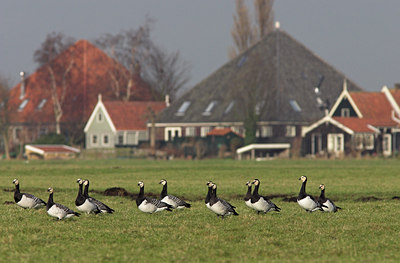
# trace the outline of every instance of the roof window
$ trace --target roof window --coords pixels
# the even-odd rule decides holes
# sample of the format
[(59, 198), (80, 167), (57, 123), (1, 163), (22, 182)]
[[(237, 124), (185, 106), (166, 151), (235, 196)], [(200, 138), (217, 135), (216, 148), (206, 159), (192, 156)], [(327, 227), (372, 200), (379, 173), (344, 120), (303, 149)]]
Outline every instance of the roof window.
[(237, 67), (240, 68), (247, 60), (247, 56), (245, 55), (243, 55), (240, 59), (237, 64)]
[(183, 116), (190, 105), (192, 103), (189, 101), (185, 101), (180, 107), (176, 113), (177, 116)]
[(217, 103), (217, 101), (213, 100), (215, 101), (211, 101), (205, 110), (202, 114), (203, 116), (207, 116), (211, 115), (211, 112)]
[(297, 112), (301, 112), (301, 109), (299, 105), (296, 100), (290, 100), (289, 102), (293, 110)]
[(43, 108), (47, 101), (47, 99), (42, 99), (40, 103), (39, 104), (38, 103), (37, 110), (41, 110)]
[(30, 99), (25, 99), (25, 101), (24, 99), (20, 105), (19, 104), (18, 111), (22, 111), (26, 106), (29, 100)]
[(235, 103), (234, 101), (231, 101), (227, 107), (224, 112), (224, 114), (228, 114), (232, 109)]

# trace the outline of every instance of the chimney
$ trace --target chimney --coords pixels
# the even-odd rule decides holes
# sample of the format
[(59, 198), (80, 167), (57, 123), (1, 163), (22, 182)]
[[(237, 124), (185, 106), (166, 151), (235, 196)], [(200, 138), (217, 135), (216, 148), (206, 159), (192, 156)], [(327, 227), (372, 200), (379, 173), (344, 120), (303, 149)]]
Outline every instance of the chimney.
[(25, 96), (25, 72), (21, 71), (20, 74), (21, 79), (20, 92), (20, 100), (22, 100)]
[(277, 21), (275, 23), (275, 29), (278, 30), (280, 29), (280, 23), (281, 22)]
[(400, 90), (400, 83), (395, 83), (394, 86), (395, 91), (396, 90)]
[(169, 107), (170, 105), (170, 96), (169, 95), (165, 95), (165, 101), (166, 107)]

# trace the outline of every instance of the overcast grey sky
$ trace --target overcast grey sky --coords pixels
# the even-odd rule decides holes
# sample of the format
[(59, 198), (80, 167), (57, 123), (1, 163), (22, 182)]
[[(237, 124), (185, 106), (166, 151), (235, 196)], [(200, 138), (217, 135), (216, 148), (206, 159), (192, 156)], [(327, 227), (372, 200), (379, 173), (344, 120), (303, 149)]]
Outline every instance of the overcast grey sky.
[[(33, 52), (38, 49), (48, 33), (54, 32), (62, 32), (77, 39), (86, 39), (91, 41), (105, 33), (114, 33), (136, 27), (144, 23), (146, 15), (156, 20), (152, 34), (153, 40), (169, 51), (179, 50), (183, 59), (191, 64), (191, 79), (189, 89), (228, 61), (227, 51), (232, 44), (230, 32), (232, 27), (235, 8), (235, 0), (199, 0), (195, 1), (185, 0), (79, 0), (58, 1), (50, 0), (5, 0), (0, 2), (0, 74), (11, 79), (13, 85), (19, 80), (18, 73), (25, 70), (29, 74), (35, 71), (36, 66), (33, 62)], [(320, 57), (366, 90), (377, 91), (384, 85), (392, 87), (394, 83), (399, 82), (400, 63), (400, 32), (398, 20), (400, 16), (400, 0), (337, 0), (333, 1), (313, 0), (274, 0), (275, 20), (280, 21), (282, 29), (299, 41)], [(246, 0), (247, 6), (252, 7), (254, 0)]]

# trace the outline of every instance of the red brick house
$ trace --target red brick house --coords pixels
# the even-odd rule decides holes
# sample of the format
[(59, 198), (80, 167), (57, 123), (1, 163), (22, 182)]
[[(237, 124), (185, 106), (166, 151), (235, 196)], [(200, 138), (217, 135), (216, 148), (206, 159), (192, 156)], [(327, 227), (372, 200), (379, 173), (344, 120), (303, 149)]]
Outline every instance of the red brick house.
[[(108, 56), (101, 50), (86, 40), (79, 40), (46, 65), (42, 66), (35, 72), (28, 76), (23, 76), (20, 83), (13, 87), (10, 93), (9, 110), (11, 125), (9, 133), (11, 149), (18, 145), (33, 142), (42, 135), (56, 131), (56, 122), (51, 84), (56, 83), (58, 99), (64, 97), (62, 104), (62, 113), (60, 124), (62, 133), (75, 142), (79, 142), (79, 138), (83, 138), (83, 128), (94, 108), (97, 102), (97, 96), (101, 93), (106, 100), (143, 100), (148, 101), (153, 99), (152, 89), (141, 79), (139, 74), (133, 76), (130, 83), (122, 78), (121, 72), (130, 74), (123, 66)], [(54, 71), (54, 82), (49, 72), (49, 67)], [(129, 98), (127, 99), (127, 88), (130, 84)], [(70, 65), (70, 69), (66, 70), (67, 65)], [(118, 85), (115, 84), (118, 79)]]

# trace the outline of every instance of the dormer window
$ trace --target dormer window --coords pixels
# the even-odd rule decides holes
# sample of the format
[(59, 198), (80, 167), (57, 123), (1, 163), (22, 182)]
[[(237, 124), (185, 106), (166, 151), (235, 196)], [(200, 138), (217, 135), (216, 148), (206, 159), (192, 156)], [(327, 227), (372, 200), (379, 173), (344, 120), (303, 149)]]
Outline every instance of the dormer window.
[(350, 109), (348, 108), (342, 108), (341, 111), (341, 117), (350, 117)]
[(203, 116), (207, 116), (211, 115), (211, 113), (213, 109), (217, 103), (217, 101), (211, 101), (205, 110), (202, 114)]
[(176, 113), (177, 116), (183, 116), (190, 105), (191, 103), (190, 101), (187, 101), (183, 102), (183, 103)]
[(18, 111), (22, 111), (26, 106), (29, 100), (30, 99), (25, 99), (25, 101), (24, 99), (20, 105), (19, 104)]
[(47, 99), (42, 99), (40, 103), (39, 104), (38, 103), (37, 110), (41, 110), (43, 108), (47, 101)]

